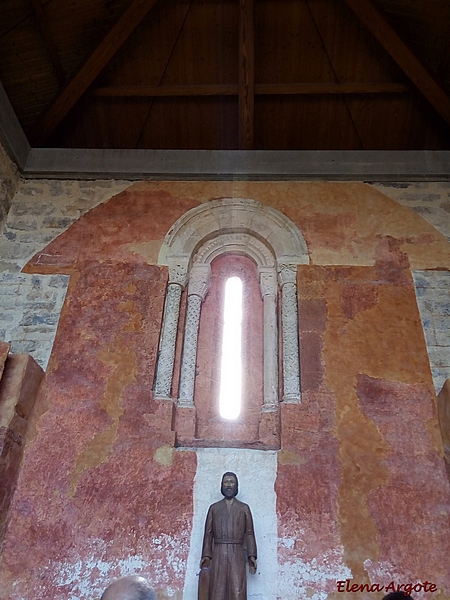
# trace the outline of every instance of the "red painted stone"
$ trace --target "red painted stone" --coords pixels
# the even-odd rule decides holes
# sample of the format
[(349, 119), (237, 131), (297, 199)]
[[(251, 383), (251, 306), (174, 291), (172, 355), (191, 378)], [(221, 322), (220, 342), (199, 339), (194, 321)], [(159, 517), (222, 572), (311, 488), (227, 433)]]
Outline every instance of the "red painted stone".
[[(196, 466), (196, 453), (176, 452), (169, 444), (173, 437), (166, 407), (152, 399), (152, 388), (167, 276), (167, 269), (154, 266), (107, 261), (84, 263), (77, 281), (72, 283), (61, 318), (46, 379), (36, 404), (36, 437), (27, 446), (4, 545), (1, 579), (3, 592), (12, 600), (25, 597), (35, 600), (43, 597), (62, 600), (69, 592), (87, 598), (106, 585), (108, 579), (119, 574), (126, 565), (148, 576), (158, 588), (182, 589), (192, 521), (192, 497), (187, 491), (192, 489)], [(176, 548), (177, 561), (169, 560)], [(93, 571), (91, 564), (104, 567)]]
[(29, 419), (36, 397), (37, 391), (44, 375), (42, 368), (37, 364), (31, 356), (24, 354), (11, 354), (6, 361), (2, 379), (0, 383), (0, 530), (0, 546), (2, 542), (11, 502), (16, 486), (22, 460)]
[(134, 245), (151, 240), (162, 240), (176, 220), (188, 210), (198, 205), (193, 199), (175, 197), (165, 191), (135, 191), (130, 188), (91, 210), (76, 221), (70, 228), (55, 239), (43, 250), (35, 255), (27, 265), (27, 270), (39, 272), (39, 269), (52, 266), (67, 267), (86, 261), (97, 260), (113, 260), (145, 263), (145, 258), (133, 250)]
[(176, 442), (178, 446), (192, 445), (192, 441), (196, 438), (196, 411), (195, 407), (178, 407), (176, 411), (176, 421), (175, 425), (176, 437)]
[(386, 484), (373, 490), (369, 500), (369, 508), (380, 532), (380, 554), (378, 560), (371, 564), (370, 570), (377, 574), (380, 565), (387, 564), (407, 582), (428, 580), (437, 583), (438, 587), (450, 589), (450, 572), (442, 557), (450, 554), (450, 539), (448, 533), (448, 514), (444, 507), (448, 507), (448, 484), (444, 462), (432, 445), (427, 424), (429, 420), (436, 417), (434, 402), (427, 387), (419, 384), (413, 385), (371, 378), (362, 374), (358, 379), (357, 393), (362, 409), (376, 424), (389, 448), (386, 460), (386, 467), (389, 473)]
[[(128, 569), (148, 575), (163, 597), (181, 597), (193, 517), (192, 490), (196, 467), (196, 454), (174, 449), (175, 427), (193, 434), (193, 415), (177, 423), (172, 401), (155, 401), (152, 391), (168, 270), (147, 264), (147, 259), (136, 250), (136, 244), (161, 241), (176, 219), (199, 202), (162, 192), (129, 190), (88, 213), (31, 260), (30, 271), (73, 272), (47, 375), (36, 404), (30, 436), (6, 534), (0, 577), (1, 592), (9, 600), (65, 600), (70, 595), (85, 599), (98, 596), (108, 580)], [(449, 590), (444, 557), (449, 554), (447, 529), (449, 490), (441, 456), (431, 443), (434, 414), (428, 361), (404, 245), (432, 241), (376, 235), (362, 227), (360, 217), (362, 184), (355, 185), (347, 195), (345, 214), (328, 214), (300, 198), (298, 203), (291, 188), (285, 211), (300, 226), (315, 256), (345, 256), (360, 244), (366, 262), (376, 261), (375, 268), (299, 266), (299, 304), (302, 374), (302, 404), (281, 404), (279, 425), (281, 440), (276, 481), (279, 567), (306, 596), (336, 592), (336, 574), (350, 568), (355, 577), (368, 577), (375, 581), (392, 571), (409, 582), (409, 577), (430, 579)], [(252, 276), (250, 319), (246, 336), (257, 341), (246, 356), (249, 394), (242, 423), (227, 426), (218, 420), (214, 385), (217, 380), (218, 294), (209, 293), (202, 315), (198, 361), (196, 441), (208, 445), (270, 444), (270, 438), (278, 425), (276, 413), (259, 416), (262, 400), (262, 312), (257, 278)], [(346, 185), (309, 184), (326, 210), (347, 189)], [(281, 188), (278, 184), (252, 183), (246, 189), (260, 190), (258, 198), (269, 203)], [(201, 199), (207, 199), (208, 184), (201, 184)], [(234, 263), (224, 259), (224, 273)], [(220, 196), (220, 184), (211, 184)], [(176, 366), (181, 352), (178, 342)]]

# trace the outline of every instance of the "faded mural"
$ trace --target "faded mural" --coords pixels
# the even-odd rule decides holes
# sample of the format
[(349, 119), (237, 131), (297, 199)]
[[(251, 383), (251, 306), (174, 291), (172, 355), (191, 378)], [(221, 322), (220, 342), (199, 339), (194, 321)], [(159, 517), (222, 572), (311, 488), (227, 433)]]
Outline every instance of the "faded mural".
[[(443, 273), (450, 268), (450, 244), (446, 237), (417, 213), (370, 186), (362, 183), (278, 182), (147, 182), (134, 184), (85, 211), (57, 236), (45, 241), (16, 277), (48, 277), (56, 285), (69, 280), (47, 369), (30, 421), (17, 488), (10, 509), (0, 569), (0, 597), (12, 600), (85, 600), (99, 597), (110, 578), (131, 572), (144, 574), (155, 584), (159, 599), (195, 600), (197, 563), (191, 541), (199, 539), (204, 505), (219, 499), (221, 468), (241, 465), (240, 498), (255, 507), (255, 524), (261, 556), (255, 581), (249, 585), (249, 598), (264, 600), (381, 598), (386, 585), (428, 582), (437, 588), (412, 594), (416, 598), (450, 599), (450, 573), (445, 559), (450, 553), (449, 527), (450, 491), (436, 409), (436, 395), (412, 273)], [(280, 405), (280, 451), (182, 448), (175, 439), (173, 404), (153, 399), (153, 386), (168, 274), (167, 268), (156, 263), (165, 234), (185, 212), (205, 202), (227, 197), (254, 199), (283, 213), (300, 229), (308, 247), (310, 262), (297, 268), (302, 403)], [(351, 584), (366, 585), (365, 592), (348, 591)]]

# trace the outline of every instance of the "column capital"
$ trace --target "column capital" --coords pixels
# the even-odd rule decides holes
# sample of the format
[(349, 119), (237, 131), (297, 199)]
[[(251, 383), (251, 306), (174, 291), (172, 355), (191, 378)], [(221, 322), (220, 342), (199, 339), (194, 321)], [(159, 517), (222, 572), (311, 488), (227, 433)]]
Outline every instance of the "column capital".
[(174, 284), (179, 285), (183, 290), (185, 287), (187, 282), (188, 276), (188, 259), (183, 256), (173, 256), (168, 260), (169, 274), (169, 284)]
[(262, 297), (269, 296), (275, 297), (278, 289), (277, 282), (276, 272), (275, 268), (269, 267), (259, 267), (260, 287)]
[(189, 275), (188, 296), (196, 295), (203, 301), (205, 298), (209, 289), (211, 281), (211, 268), (209, 264), (194, 264), (191, 269)]
[(297, 272), (297, 264), (283, 263), (278, 265), (277, 269), (278, 271), (278, 279), (281, 288), (286, 284), (290, 283), (292, 284), (296, 284)]

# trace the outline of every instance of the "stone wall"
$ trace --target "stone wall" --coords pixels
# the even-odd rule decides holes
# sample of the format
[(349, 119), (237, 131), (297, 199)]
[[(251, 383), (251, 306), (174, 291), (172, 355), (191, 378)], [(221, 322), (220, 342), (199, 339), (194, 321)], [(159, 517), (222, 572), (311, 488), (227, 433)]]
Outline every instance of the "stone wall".
[[(446, 379), (450, 378), (450, 281), (449, 272), (443, 270), (439, 271), (418, 271), (413, 273), (416, 289), (417, 300), (421, 316), (436, 392), (439, 393)], [(378, 184), (374, 186), (378, 189), (403, 205), (412, 209), (430, 223), (450, 241), (450, 184), (443, 182), (421, 182), (419, 183), (392, 183)], [(450, 269), (450, 264), (445, 264), (444, 269)]]
[(7, 219), (0, 236), (0, 339), (10, 342), (12, 353), (30, 353), (45, 370), (48, 362), (69, 279), (67, 275), (29, 275), (21, 272), (22, 268), (33, 255), (64, 231), (83, 214), (90, 209), (124, 188), (128, 184), (120, 181), (20, 181)]
[[(29, 352), (44, 369), (47, 364), (68, 282), (67, 276), (49, 277), (38, 275), (31, 277), (19, 272), (32, 255), (64, 231), (85, 212), (126, 187), (127, 183), (122, 181), (19, 181), (17, 169), (5, 154), (0, 156), (4, 176), (0, 178), (3, 182), (4, 216), (9, 208), (14, 191), (18, 188), (0, 242), (0, 339), (11, 342), (12, 352)], [(434, 275), (429, 271), (425, 280), (419, 273), (415, 280), (420, 281), (417, 296), (426, 338), (436, 391), (440, 390), (446, 378), (450, 378), (450, 368), (445, 363), (450, 352), (450, 298), (448, 288), (440, 286), (446, 277), (445, 273)], [(442, 182), (398, 183), (371, 184), (376, 189), (417, 213), (450, 240), (450, 184)], [(429, 307), (435, 304), (435, 290), (439, 288), (439, 312), (436, 316), (439, 342), (437, 342)]]
[[(445, 275), (450, 265), (449, 237), (407, 205), (408, 194), (423, 193), (423, 202), (441, 206), (445, 187), (438, 184), (444, 190), (438, 199), (424, 187), (373, 186), (357, 183), (289, 182), (144, 182), (128, 186), (123, 182), (26, 182), (20, 184), (1, 240), (4, 280), (0, 304), (17, 303), (2, 311), (6, 342), (12, 339), (12, 351), (24, 342), (41, 364), (49, 366), (31, 420), (23, 464), (5, 537), (0, 586), (8, 600), (85, 600), (99, 597), (109, 578), (137, 571), (151, 578), (161, 600), (195, 600), (198, 548), (206, 505), (221, 498), (218, 489), (222, 470), (238, 470), (241, 498), (254, 507), (257, 537), (260, 543), (259, 572), (249, 587), (249, 600), (354, 599), (354, 593), (339, 593), (337, 582), (348, 578), (359, 584), (386, 586), (427, 580), (436, 583), (439, 600), (450, 600), (450, 578), (442, 557), (450, 553), (447, 525), (450, 512), (450, 487), (445, 468), (424, 330), (430, 356), (446, 347)], [(173, 404), (153, 397), (153, 384), (168, 272), (157, 260), (165, 235), (181, 215), (205, 202), (229, 197), (253, 199), (287, 216), (303, 234), (311, 260), (297, 269), (301, 361), (302, 403), (280, 405), (281, 447), (280, 451), (176, 447)], [(382, 592), (364, 596), (381, 600)], [(436, 375), (445, 378), (447, 365)], [(413, 594), (419, 600), (433, 595)]]
[(0, 232), (3, 227), (13, 198), (19, 184), (19, 175), (16, 165), (12, 162), (1, 144), (0, 145)]

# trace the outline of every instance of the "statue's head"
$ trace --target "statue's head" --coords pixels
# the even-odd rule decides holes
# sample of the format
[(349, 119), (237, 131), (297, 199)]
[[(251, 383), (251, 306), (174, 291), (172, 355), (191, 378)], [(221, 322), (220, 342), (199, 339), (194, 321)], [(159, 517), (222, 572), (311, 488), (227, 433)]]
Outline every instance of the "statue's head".
[(236, 474), (232, 472), (227, 472), (222, 475), (221, 491), (222, 495), (226, 498), (234, 498), (238, 493), (238, 480)]
[(155, 591), (147, 580), (140, 576), (132, 575), (123, 577), (112, 582), (104, 592), (100, 600), (157, 600)]

